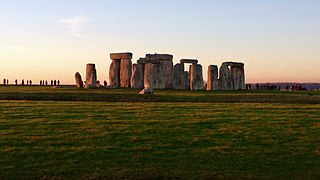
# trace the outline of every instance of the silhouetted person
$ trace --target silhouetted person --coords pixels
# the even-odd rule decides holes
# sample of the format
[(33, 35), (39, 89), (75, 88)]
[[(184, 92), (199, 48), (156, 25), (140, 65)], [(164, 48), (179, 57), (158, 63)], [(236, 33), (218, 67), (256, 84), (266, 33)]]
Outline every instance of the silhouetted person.
[(21, 85), (24, 85), (24, 80), (22, 80)]
[(45, 82), (45, 86), (49, 85), (48, 84), (47, 79)]
[(56, 80), (54, 80), (54, 86), (56, 86)]
[(57, 83), (58, 87), (60, 85), (60, 81), (58, 79)]
[(29, 80), (27, 80), (27, 85), (29, 85)]
[(9, 80), (7, 78), (7, 85), (9, 85)]
[(51, 86), (53, 86), (53, 80), (51, 80)]
[(40, 87), (42, 84), (42, 80), (40, 80)]
[(3, 85), (6, 85), (6, 79), (3, 79)]
[(107, 81), (104, 81), (104, 85), (106, 88), (107, 84)]
[(18, 84), (18, 80), (16, 78), (15, 82), (16, 86)]
[(29, 80), (30, 86), (32, 85), (32, 80)]

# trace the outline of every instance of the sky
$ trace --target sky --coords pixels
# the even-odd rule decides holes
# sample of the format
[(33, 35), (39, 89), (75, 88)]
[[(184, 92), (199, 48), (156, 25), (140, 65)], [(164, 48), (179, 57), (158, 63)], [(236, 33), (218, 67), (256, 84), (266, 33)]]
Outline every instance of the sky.
[(180, 59), (187, 58), (198, 59), (203, 68), (203, 75), (206, 80), (208, 65), (216, 65), (220, 66), (222, 62), (228, 61), (243, 62), (245, 66), (246, 83), (267, 82), (320, 82), (320, 0), (314, 0), (89, 0), (0, 0), (0, 79), (6, 78), (12, 83), (17, 79), (30, 79), (35, 83), (44, 80), (58, 79), (64, 84), (75, 84), (74, 75), (78, 71), (85, 79), (85, 68), (87, 63), (96, 63), (98, 81), (108, 80), (108, 72), (111, 61), (108, 54), (119, 52), (133, 52), (133, 62), (149, 53), (165, 53), (172, 54), (174, 64), (178, 63)]

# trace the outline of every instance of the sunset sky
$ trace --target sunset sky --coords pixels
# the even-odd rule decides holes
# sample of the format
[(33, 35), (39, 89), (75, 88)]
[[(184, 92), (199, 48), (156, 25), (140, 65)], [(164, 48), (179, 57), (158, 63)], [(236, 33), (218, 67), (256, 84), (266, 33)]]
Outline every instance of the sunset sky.
[(103, 81), (108, 79), (108, 71), (110, 64), (109, 54), (116, 52), (133, 52), (133, 63), (140, 57), (144, 57), (148, 53), (168, 53), (174, 55), (174, 63), (178, 63), (181, 58), (193, 58), (198, 59), (203, 68), (205, 79), (208, 65), (212, 64), (220, 66), (223, 61), (239, 61), (245, 63), (246, 83), (263, 82), (320, 82), (320, 0), (314, 0), (63, 0), (0, 0), (0, 78), (9, 79), (11, 84), (16, 79), (31, 79), (38, 84), (40, 80), (58, 79), (64, 84), (74, 84), (74, 73), (79, 72), (84, 78), (86, 63), (96, 63), (98, 79)]

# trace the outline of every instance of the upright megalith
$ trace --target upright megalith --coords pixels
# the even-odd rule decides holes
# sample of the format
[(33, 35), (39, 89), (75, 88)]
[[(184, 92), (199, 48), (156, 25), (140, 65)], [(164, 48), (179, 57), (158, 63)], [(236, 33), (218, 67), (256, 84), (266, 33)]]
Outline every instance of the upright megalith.
[(245, 88), (244, 69), (244, 65), (243, 63), (229, 62), (223, 62), (221, 66), (219, 72), (219, 77), (218, 86), (219, 90), (242, 90)]
[(79, 72), (76, 72), (75, 75), (76, 86), (79, 88), (82, 88), (83, 87), (83, 83), (82, 78)]
[(193, 64), (191, 65), (190, 66), (190, 71), (189, 69), (190, 77), (190, 89), (193, 90), (203, 90), (204, 88), (204, 83), (203, 79), (202, 66), (199, 64)]
[(208, 66), (207, 83), (207, 90), (218, 90), (218, 86), (217, 82), (218, 78), (218, 67), (215, 65), (210, 65)]
[(110, 54), (110, 58), (112, 61), (109, 71), (109, 79), (111, 86), (116, 87), (130, 87), (130, 81), (132, 73), (132, 60), (131, 62), (132, 57), (132, 53), (128, 52), (124, 52), (126, 53), (112, 53)]
[(161, 63), (156, 63), (150, 64), (152, 63), (147, 63), (146, 65), (145, 63), (144, 80), (144, 86), (145, 88), (160, 89), (165, 89), (165, 78), (163, 70), (160, 64)]
[[(170, 89), (173, 88), (172, 82), (173, 74), (173, 60), (172, 62), (173, 56), (169, 54), (147, 54), (146, 57), (146, 63), (149, 64), (159, 64), (159, 65), (155, 65), (153, 66), (154, 68), (157, 72), (161, 72), (161, 74), (155, 75), (157, 74), (152, 74), (160, 81), (154, 81), (153, 83), (162, 83), (162, 79), (164, 79), (164, 88)], [(161, 84), (157, 85), (153, 85), (157, 87), (158, 87), (162, 89), (163, 85)], [(161, 69), (158, 69), (158, 67), (159, 66)], [(164, 77), (159, 77), (162, 76)]]
[(133, 88), (140, 89), (144, 88), (144, 78), (143, 65), (141, 64), (133, 64), (132, 71), (131, 81), (130, 81), (132, 89)]
[(233, 90), (233, 85), (231, 76), (231, 72), (230, 68), (231, 64), (230, 62), (225, 62), (220, 66), (219, 73), (219, 77), (218, 86), (219, 90)]
[(233, 84), (233, 90), (244, 90), (245, 88), (244, 71), (244, 64), (242, 63), (233, 63), (231, 67), (231, 76)]
[(96, 73), (95, 64), (87, 64), (86, 67), (86, 79), (85, 88), (95, 88), (96, 86), (97, 77)]
[(183, 75), (184, 73), (184, 78), (185, 84), (184, 82), (185, 88), (186, 89), (190, 89), (190, 75), (188, 71), (184, 71)]
[(121, 59), (120, 70), (120, 87), (131, 87), (130, 82), (131, 77), (132, 73), (132, 63), (131, 59)]
[(120, 86), (120, 60), (112, 60), (111, 65), (110, 63), (109, 74), (109, 80), (110, 86), (117, 88)]
[(184, 68), (183, 64), (179, 63), (177, 64), (175, 64), (173, 68), (173, 78), (172, 82), (174, 90), (175, 89), (186, 89), (186, 84), (185, 86), (186, 80), (185, 82)]

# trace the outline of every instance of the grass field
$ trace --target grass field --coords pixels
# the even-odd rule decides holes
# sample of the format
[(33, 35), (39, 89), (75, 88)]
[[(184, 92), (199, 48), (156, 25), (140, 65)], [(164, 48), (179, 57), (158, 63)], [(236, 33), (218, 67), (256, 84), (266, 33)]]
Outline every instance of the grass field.
[(320, 92), (270, 92), (264, 91), (242, 92), (174, 91), (170, 90), (156, 91), (154, 96), (136, 95), (140, 91), (127, 89), (107, 90), (103, 89), (91, 90), (80, 90), (72, 88), (55, 89), (47, 87), (0, 87), (0, 179), (13, 179), (25, 177), (29, 179), (50, 178), (183, 178), (191, 179), (232, 178), (283, 178), (320, 179)]

